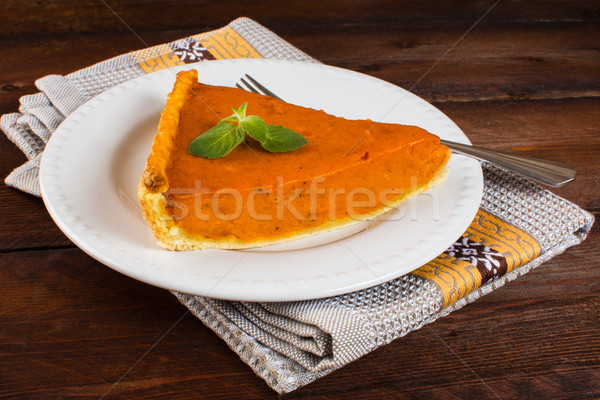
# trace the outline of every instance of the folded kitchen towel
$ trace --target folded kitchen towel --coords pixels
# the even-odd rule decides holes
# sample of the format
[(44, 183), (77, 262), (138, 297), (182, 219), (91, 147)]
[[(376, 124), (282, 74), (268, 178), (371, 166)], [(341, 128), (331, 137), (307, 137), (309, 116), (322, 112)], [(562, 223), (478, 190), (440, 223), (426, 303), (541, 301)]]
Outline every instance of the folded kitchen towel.
[[(453, 245), (431, 262), (405, 276), (358, 292), (317, 300), (277, 303), (232, 302), (178, 293), (172, 293), (201, 320), (221, 337), (267, 384), (280, 393), (289, 392), (319, 378), (377, 348), (467, 304), (525, 273), (568, 248), (584, 240), (594, 221), (591, 214), (525, 179), (497, 167), (484, 164), (485, 189), (480, 209), (469, 228)], [(232, 58), (274, 58), (311, 62), (318, 62), (249, 18), (239, 18), (224, 28), (122, 55), (65, 76), (50, 75), (35, 81), (40, 93), (22, 97), (19, 112), (1, 116), (0, 129), (28, 156), (28, 161), (13, 171), (5, 180), (9, 185), (39, 197), (38, 168), (45, 144), (62, 121), (79, 106), (108, 88), (141, 75), (185, 63)]]

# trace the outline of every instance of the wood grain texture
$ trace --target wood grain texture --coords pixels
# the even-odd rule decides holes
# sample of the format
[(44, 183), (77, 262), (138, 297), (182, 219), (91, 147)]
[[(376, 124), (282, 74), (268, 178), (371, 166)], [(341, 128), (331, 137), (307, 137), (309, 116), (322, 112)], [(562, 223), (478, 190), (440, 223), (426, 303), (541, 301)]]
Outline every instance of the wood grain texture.
[[(210, 1), (106, 1), (135, 34), (100, 1), (15, 0), (0, 2), (0, 15), (4, 15), (0, 36), (0, 114), (17, 111), (19, 96), (36, 92), (35, 79), (50, 73), (65, 74), (128, 51), (217, 28), (242, 15), (250, 16), (322, 62), (367, 73), (406, 88), (432, 102), (455, 121), (476, 145), (569, 162), (577, 169), (577, 181), (553, 191), (600, 216), (600, 45), (600, 5), (593, 1), (501, 1), (466, 37), (456, 42), (491, 6), (493, 1), (436, 2), (402, 1)], [(186, 311), (169, 292), (133, 280), (106, 268), (72, 245), (51, 221), (41, 200), (0, 184), (0, 399), (99, 399), (110, 389), (106, 399), (279, 398), (214, 334)], [(412, 399), (592, 399), (600, 397), (600, 229), (595, 225), (587, 240), (532, 272), (456, 312), (410, 334), (309, 385), (283, 397), (293, 399), (375, 398)], [(0, 173), (3, 177), (26, 160), (6, 138), (0, 136)]]
[[(128, 32), (129, 28), (116, 18), (114, 12), (139, 35), (149, 31), (162, 31), (178, 27), (200, 31), (217, 28), (242, 15), (252, 18), (278, 32), (294, 27), (309, 31), (314, 27), (327, 25), (343, 27), (361, 25), (369, 28), (381, 24), (392, 23), (403, 25), (414, 23), (435, 30), (439, 22), (463, 23), (470, 24), (477, 21), (495, 2), (470, 0), (457, 3), (446, 1), (435, 2), (435, 6), (425, 6), (418, 0), (396, 2), (389, 0), (372, 1), (368, 0), (321, 1), (309, 0), (291, 0), (282, 5), (278, 0), (269, 0), (258, 2), (251, 0), (227, 0), (218, 2), (208, 1), (181, 0), (160, 2), (149, 0), (106, 1), (107, 7), (101, 1), (87, 0), (78, 1), (10, 0), (3, 5), (4, 14), (14, 16), (3, 24), (0, 37), (61, 36), (81, 33), (92, 34), (99, 32)], [(573, 1), (568, 4), (549, 0), (525, 2), (514, 0), (506, 0), (497, 5), (492, 13), (486, 16), (486, 21), (503, 23), (526, 22), (537, 22), (545, 24), (556, 22), (582, 22), (597, 21), (600, 17), (597, 4), (593, 1)]]
[[(374, 26), (354, 25), (342, 28), (335, 25), (325, 25), (312, 28), (286, 27), (282, 36), (317, 59), (328, 64), (349, 68), (375, 76), (406, 88), (431, 101), (454, 101), (564, 98), (598, 96), (600, 92), (600, 71), (596, 67), (600, 61), (597, 44), (600, 40), (600, 23), (552, 23), (552, 35), (547, 34), (548, 26), (538, 23), (494, 24), (481, 22), (470, 35), (460, 38), (472, 24), (454, 24), (445, 22), (436, 30), (413, 23), (406, 25), (387, 23)], [(0, 110), (8, 112), (10, 108), (2, 103), (31, 91), (32, 83), (23, 78), (26, 73), (38, 77), (48, 73), (65, 74), (116, 55), (146, 47), (139, 39), (129, 32), (115, 34), (75, 35), (67, 41), (51, 37), (35, 39), (37, 45), (32, 47), (30, 38), (8, 40), (5, 47), (0, 48), (0, 57), (7, 62), (0, 65)], [(143, 34), (142, 40), (150, 46), (187, 36), (198, 31), (177, 29), (164, 32), (151, 31)], [(331, 45), (321, 46), (324, 37)], [(89, 59), (81, 58), (82, 53), (90, 54)], [(45, 60), (32, 65), (31, 60)], [(445, 55), (446, 51), (455, 45), (452, 51)]]
[[(594, 243), (600, 236), (596, 227), (588, 241), (533, 272), (468, 306), (374, 352), (330, 375), (285, 397), (294, 398), (370, 398), (375, 395), (404, 398), (494, 398), (494, 392), (503, 394), (500, 398), (541, 397), (581, 396), (600, 390), (600, 343), (597, 339), (597, 328), (600, 321), (600, 270), (597, 266), (600, 250)], [(185, 313), (185, 309), (166, 291), (137, 282), (110, 270), (76, 249), (11, 252), (0, 256), (0, 279), (2, 283), (0, 321), (0, 396), (25, 398), (56, 397), (98, 398)], [(273, 398), (277, 397), (220, 340), (192, 316), (187, 315), (136, 367), (108, 398)]]

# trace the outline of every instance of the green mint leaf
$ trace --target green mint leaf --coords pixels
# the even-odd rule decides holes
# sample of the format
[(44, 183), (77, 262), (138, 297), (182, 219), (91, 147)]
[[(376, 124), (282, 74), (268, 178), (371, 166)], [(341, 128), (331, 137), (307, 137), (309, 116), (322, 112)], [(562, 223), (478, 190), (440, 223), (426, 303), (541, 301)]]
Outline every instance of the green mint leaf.
[(235, 123), (239, 122), (239, 120), (238, 115), (234, 113), (234, 114), (229, 117), (221, 119), (219, 122), (219, 123), (224, 122), (230, 122)]
[(267, 125), (261, 117), (254, 115), (246, 116), (247, 102), (237, 108), (233, 107), (234, 114), (221, 120), (217, 125), (211, 128), (193, 140), (188, 147), (188, 152), (194, 155), (213, 159), (222, 157), (228, 154), (245, 139), (247, 134), (260, 142), (265, 149), (271, 152), (285, 152), (295, 150), (309, 142), (299, 133), (281, 126)]
[(233, 116), (237, 116), (238, 120), (240, 121), (244, 119), (246, 115), (247, 102), (245, 102), (238, 108), (232, 107), (234, 114)]
[(219, 122), (219, 124), (203, 133), (192, 141), (189, 146), (188, 150), (191, 154), (212, 159), (222, 157), (230, 153), (232, 149), (241, 143), (245, 136), (243, 130), (237, 125), (227, 122)]
[(262, 142), (266, 140), (267, 130), (267, 125), (261, 117), (255, 115), (251, 115), (246, 117), (239, 121), (239, 126), (243, 128), (248, 135), (262, 143)]
[(267, 150), (271, 152), (285, 152), (295, 150), (307, 144), (308, 142), (302, 135), (292, 130), (284, 128), (283, 126), (267, 125), (265, 140), (261, 141), (262, 146)]

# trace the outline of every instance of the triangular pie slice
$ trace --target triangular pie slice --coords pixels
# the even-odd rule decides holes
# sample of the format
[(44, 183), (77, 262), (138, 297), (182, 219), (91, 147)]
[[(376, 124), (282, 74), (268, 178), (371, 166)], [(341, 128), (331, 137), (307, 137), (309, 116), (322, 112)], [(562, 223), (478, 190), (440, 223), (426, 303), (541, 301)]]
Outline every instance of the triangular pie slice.
[[(178, 73), (174, 88), (168, 98), (138, 190), (143, 213), (160, 245), (173, 251), (211, 248), (232, 249), (259, 247), (293, 240), (333, 230), (379, 216), (407, 199), (439, 183), (444, 179), (450, 152), (437, 137), (418, 127), (373, 122), (369, 120), (350, 120), (330, 115), (322, 111), (293, 105), (265, 96), (233, 88), (204, 85), (198, 82), (196, 70)], [(258, 115), (271, 125), (280, 125), (300, 133), (308, 140), (308, 144), (294, 151), (282, 153), (267, 153), (255, 139), (248, 139), (223, 158), (209, 159), (188, 154), (188, 146), (192, 140), (232, 113), (232, 107), (238, 107), (246, 102), (248, 115)]]

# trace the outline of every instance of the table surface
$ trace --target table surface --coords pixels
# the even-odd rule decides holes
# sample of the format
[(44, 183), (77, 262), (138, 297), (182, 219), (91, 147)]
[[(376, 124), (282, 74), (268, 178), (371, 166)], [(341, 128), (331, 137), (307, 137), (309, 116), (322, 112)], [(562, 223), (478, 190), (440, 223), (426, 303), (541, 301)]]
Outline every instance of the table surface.
[[(567, 162), (577, 169), (576, 181), (553, 191), (597, 215), (600, 210), (600, 2), (500, 1), (429, 2), (411, 1), (228, 1), (110, 1), (87, 0), (73, 1), (0, 1), (0, 114), (17, 111), (19, 96), (37, 92), (33, 81), (46, 74), (64, 74), (128, 51), (154, 45), (223, 26), (240, 15), (249, 16), (324, 63), (363, 72), (412, 90), (442, 110), (465, 131), (475, 145)], [(278, 397), (215, 334), (185, 310), (169, 292), (132, 280), (98, 263), (73, 245), (50, 220), (41, 200), (1, 184), (0, 193), (0, 398), (132, 398), (175, 399), (200, 398), (274, 398)], [(396, 341), (284, 398), (476, 398), (480, 399), (547, 398), (590, 399), (600, 395), (600, 268), (599, 229), (597, 223), (586, 241), (478, 301)], [(24, 156), (0, 134), (0, 177), (26, 161)]]

